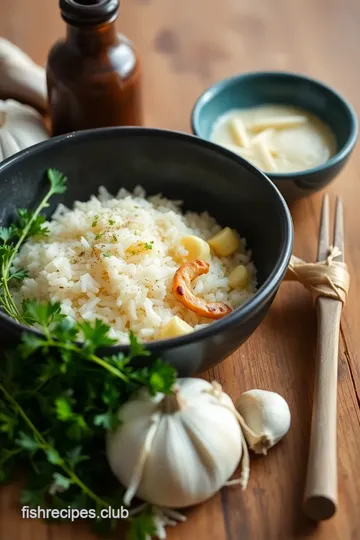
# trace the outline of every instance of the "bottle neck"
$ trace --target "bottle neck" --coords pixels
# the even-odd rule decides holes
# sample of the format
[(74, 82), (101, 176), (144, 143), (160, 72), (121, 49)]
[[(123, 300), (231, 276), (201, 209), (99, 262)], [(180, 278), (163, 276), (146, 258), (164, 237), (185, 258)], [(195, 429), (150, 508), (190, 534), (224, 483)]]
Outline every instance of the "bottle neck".
[(67, 24), (67, 40), (71, 47), (76, 48), (79, 52), (89, 54), (91, 55), (100, 53), (104, 50), (116, 45), (118, 40), (114, 21), (110, 21), (96, 26), (76, 26)]

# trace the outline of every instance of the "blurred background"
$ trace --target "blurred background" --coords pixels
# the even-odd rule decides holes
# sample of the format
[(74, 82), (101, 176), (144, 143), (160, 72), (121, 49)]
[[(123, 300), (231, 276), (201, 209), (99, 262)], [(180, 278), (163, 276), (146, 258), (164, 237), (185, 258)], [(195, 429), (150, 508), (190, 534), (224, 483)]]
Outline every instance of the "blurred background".
[[(357, 0), (303, 0), (296, 2), (284, 0), (153, 0), (123, 0), (117, 25), (135, 44), (142, 60), (145, 115), (146, 125), (190, 131), (189, 117), (194, 101), (205, 88), (223, 77), (250, 70), (271, 69), (298, 71), (314, 76), (335, 87), (347, 97), (358, 110), (360, 103), (358, 87), (354, 82), (359, 71), (358, 56), (360, 4)], [(64, 34), (65, 26), (60, 16), (57, 0), (0, 0), (0, 35), (12, 41), (23, 49), (36, 61), (44, 65), (49, 49), (56, 39)]]

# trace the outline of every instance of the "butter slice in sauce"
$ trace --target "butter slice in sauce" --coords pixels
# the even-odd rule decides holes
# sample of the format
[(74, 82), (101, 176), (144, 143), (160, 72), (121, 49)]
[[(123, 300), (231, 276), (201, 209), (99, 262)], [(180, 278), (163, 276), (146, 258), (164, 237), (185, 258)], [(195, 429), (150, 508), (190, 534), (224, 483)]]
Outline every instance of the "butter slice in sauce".
[[(265, 105), (253, 108), (233, 110), (220, 117), (214, 126), (210, 139), (214, 142), (225, 147), (239, 154), (259, 168), (267, 172), (276, 172), (283, 173), (300, 171), (312, 168), (326, 162), (336, 152), (336, 142), (332, 132), (320, 119), (304, 110), (285, 105)], [(240, 137), (235, 135), (237, 126), (241, 127)], [(245, 140), (245, 144), (240, 143)]]

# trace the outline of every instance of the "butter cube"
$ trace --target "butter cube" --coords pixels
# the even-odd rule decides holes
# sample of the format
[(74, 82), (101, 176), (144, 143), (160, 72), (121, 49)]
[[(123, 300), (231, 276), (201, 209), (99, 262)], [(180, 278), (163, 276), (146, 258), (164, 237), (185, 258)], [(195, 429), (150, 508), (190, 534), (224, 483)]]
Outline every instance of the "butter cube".
[(164, 339), (173, 338), (187, 334), (193, 332), (193, 328), (184, 321), (177, 316), (175, 316), (160, 330), (160, 338)]
[(210, 256), (210, 247), (208, 243), (202, 239), (198, 237), (193, 235), (185, 236), (179, 241), (182, 245), (188, 252), (188, 256), (186, 257), (188, 261), (199, 259), (203, 260), (207, 260)]
[(250, 279), (250, 275), (248, 270), (247, 269), (244, 265), (239, 265), (230, 273), (229, 278), (229, 285), (234, 289), (238, 288), (243, 289), (245, 289), (249, 283)]
[(231, 255), (237, 251), (240, 247), (240, 240), (238, 234), (233, 230), (227, 227), (220, 231), (209, 240), (208, 239), (208, 243), (218, 257), (223, 257)]

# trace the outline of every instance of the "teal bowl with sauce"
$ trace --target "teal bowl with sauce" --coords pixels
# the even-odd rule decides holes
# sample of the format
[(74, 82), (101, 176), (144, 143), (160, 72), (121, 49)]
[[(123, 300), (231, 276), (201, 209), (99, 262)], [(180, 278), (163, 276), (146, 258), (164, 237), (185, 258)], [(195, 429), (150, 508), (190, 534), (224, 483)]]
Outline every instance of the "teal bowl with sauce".
[(192, 130), (195, 135), (210, 141), (214, 126), (222, 116), (235, 109), (248, 109), (265, 105), (286, 105), (301, 109), (313, 115), (323, 122), (331, 130), (335, 143), (335, 148), (329, 159), (320, 165), (299, 171), (282, 173), (263, 171), (277, 186), (288, 202), (308, 196), (322, 189), (332, 181), (340, 172), (349, 158), (357, 140), (358, 130), (358, 124), (356, 115), (351, 105), (337, 92), (319, 81), (297, 73), (277, 72), (250, 72), (222, 80), (206, 90), (197, 100), (192, 111), (191, 118)]

